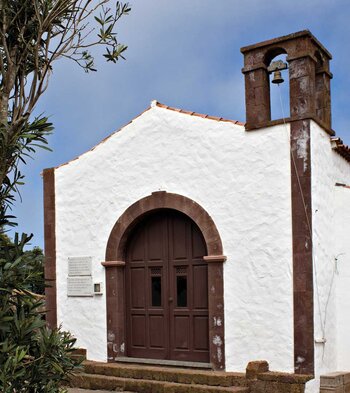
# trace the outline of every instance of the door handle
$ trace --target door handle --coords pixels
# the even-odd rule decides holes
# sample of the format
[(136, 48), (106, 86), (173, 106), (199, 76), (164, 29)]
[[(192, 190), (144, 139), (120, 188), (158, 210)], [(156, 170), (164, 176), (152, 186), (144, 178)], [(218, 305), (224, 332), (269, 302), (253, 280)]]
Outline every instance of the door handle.
[(173, 302), (173, 297), (169, 297), (168, 300), (169, 302)]

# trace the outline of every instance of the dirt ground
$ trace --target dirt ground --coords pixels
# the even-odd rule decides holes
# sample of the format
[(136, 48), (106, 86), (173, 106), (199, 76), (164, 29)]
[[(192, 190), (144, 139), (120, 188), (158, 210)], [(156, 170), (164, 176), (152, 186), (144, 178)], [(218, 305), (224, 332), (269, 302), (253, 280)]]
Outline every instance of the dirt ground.
[[(112, 393), (112, 391), (98, 390), (89, 390), (74, 388), (69, 388), (68, 391), (70, 393)], [(115, 393), (114, 391), (113, 393)]]

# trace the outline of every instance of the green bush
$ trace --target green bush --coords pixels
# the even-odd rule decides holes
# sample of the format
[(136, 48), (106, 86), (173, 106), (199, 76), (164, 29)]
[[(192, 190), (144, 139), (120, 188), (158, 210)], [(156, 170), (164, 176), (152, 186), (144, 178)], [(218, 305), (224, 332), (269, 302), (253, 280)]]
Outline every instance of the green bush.
[(62, 391), (62, 382), (77, 365), (77, 361), (71, 357), (75, 340), (68, 332), (61, 331), (61, 329), (49, 330), (46, 326), (43, 311), (44, 306), (42, 298), (29, 290), (33, 284), (42, 282), (42, 272), (36, 255), (24, 250), (31, 238), (23, 234), (21, 238), (16, 236), (13, 242), (9, 242), (5, 237), (0, 237), (0, 392), (5, 393), (56, 393)]

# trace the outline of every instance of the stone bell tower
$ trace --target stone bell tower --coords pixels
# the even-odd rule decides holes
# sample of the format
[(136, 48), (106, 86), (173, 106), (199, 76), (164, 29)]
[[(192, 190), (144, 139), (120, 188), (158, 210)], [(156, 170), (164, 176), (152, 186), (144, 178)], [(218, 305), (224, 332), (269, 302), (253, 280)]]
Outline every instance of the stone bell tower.
[(242, 71), (245, 76), (246, 108), (246, 129), (250, 130), (264, 127), (278, 123), (278, 119), (271, 124), (269, 65), (276, 56), (286, 53), (289, 71), (290, 97), (290, 122), (302, 119), (314, 120), (327, 131), (331, 133), (331, 115), (330, 82), (332, 75), (329, 70), (329, 62), (332, 56), (324, 47), (309, 31), (305, 30), (300, 32), (277, 38), (253, 45), (241, 48), (244, 58), (244, 67)]
[[(241, 48), (244, 58), (244, 67), (242, 71), (245, 77), (246, 119), (246, 131), (252, 132), (256, 130), (286, 122), (290, 136), (291, 168), (291, 206), (293, 261), (294, 367), (296, 373), (307, 374), (314, 374), (314, 309), (312, 227), (311, 162), (310, 148), (311, 126), (312, 121), (316, 122), (327, 134), (334, 135), (331, 126), (331, 113), (330, 82), (332, 75), (329, 70), (331, 55), (309, 30), (299, 32)], [(270, 93), (270, 84), (269, 75), (273, 58), (285, 53), (289, 73), (290, 117), (286, 119), (271, 119)]]

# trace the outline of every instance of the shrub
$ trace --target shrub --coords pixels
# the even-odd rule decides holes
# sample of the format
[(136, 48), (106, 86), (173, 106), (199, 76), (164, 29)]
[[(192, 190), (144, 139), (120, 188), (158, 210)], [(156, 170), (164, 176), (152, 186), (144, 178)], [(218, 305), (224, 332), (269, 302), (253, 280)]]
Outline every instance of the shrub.
[(70, 374), (77, 365), (77, 360), (71, 357), (75, 340), (70, 334), (59, 329), (50, 330), (46, 327), (43, 310), (44, 303), (42, 297), (30, 291), (32, 285), (42, 280), (42, 272), (36, 255), (23, 249), (32, 237), (23, 234), (20, 239), (16, 236), (13, 243), (0, 236), (0, 392), (5, 393), (56, 393), (62, 391), (61, 385), (63, 380)]

